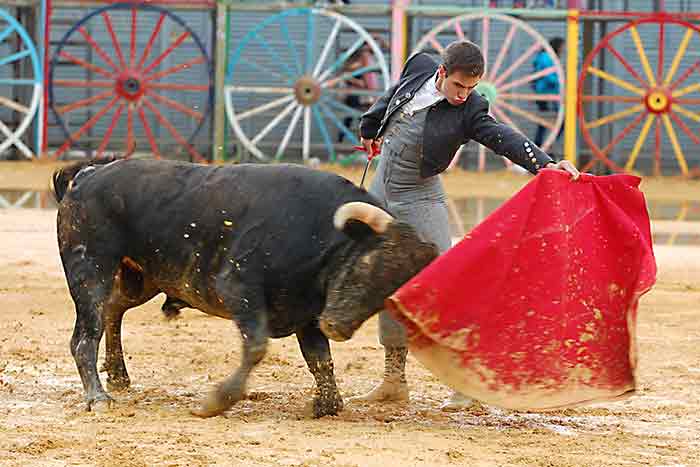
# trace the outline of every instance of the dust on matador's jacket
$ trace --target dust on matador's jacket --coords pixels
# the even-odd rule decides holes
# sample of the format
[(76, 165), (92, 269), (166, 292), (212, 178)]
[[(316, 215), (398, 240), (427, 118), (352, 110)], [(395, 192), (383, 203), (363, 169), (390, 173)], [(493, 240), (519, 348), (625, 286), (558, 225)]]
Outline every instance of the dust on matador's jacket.
[[(548, 163), (553, 161), (549, 156), (526, 137), (514, 129), (495, 120), (489, 113), (489, 103), (479, 92), (472, 92), (463, 105), (453, 106), (444, 99), (429, 107), (424, 130), (420, 172), (422, 177), (429, 177), (440, 173), (447, 168), (460, 146), (471, 140), (475, 140), (498, 154), (506, 157), (534, 174)], [(434, 76), (439, 65), (428, 53), (421, 52), (414, 55), (406, 62), (398, 82), (391, 87), (360, 119), (360, 133), (363, 138), (370, 139), (381, 137), (391, 116), (413, 97), (425, 82)]]

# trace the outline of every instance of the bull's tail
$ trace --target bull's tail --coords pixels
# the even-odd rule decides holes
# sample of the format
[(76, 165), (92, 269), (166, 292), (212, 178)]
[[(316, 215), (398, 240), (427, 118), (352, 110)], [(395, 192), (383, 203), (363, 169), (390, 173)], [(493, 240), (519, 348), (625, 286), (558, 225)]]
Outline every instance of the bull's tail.
[(104, 165), (112, 162), (117, 159), (113, 157), (109, 157), (105, 158), (97, 158), (80, 161), (63, 168), (57, 170), (53, 173), (51, 181), (51, 189), (57, 202), (60, 203), (69, 188), (71, 183), (80, 170), (89, 166)]

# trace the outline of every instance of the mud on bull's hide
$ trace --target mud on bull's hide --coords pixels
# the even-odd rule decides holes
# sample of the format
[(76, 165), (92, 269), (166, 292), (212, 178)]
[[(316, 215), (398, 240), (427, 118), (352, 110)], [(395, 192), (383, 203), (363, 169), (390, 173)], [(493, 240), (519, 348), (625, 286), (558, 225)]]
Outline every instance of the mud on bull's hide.
[(240, 367), (214, 389), (193, 413), (205, 417), (220, 414), (245, 396), (248, 375), (265, 354), (268, 339), (295, 334), (317, 386), (311, 409), (315, 417), (338, 413), (343, 403), (335, 382), (328, 338), (348, 340), (364, 321), (381, 309), (385, 299), (438, 255), (434, 245), (422, 241), (411, 227), (392, 219), (371, 195), (339, 176), (293, 165), (237, 165), (214, 167), (178, 162), (132, 160), (112, 161), (83, 161), (53, 173), (53, 192), (60, 203), (57, 216), (59, 248), (68, 286), (76, 307), (77, 317), (70, 345), (85, 392), (88, 409), (109, 406), (113, 401), (101, 384), (96, 364), (99, 341), (105, 336), (107, 384), (112, 389), (127, 388), (130, 383), (121, 346), (121, 324), (124, 313), (163, 292), (167, 297), (162, 309), (172, 316), (185, 305), (235, 322), (240, 331), (243, 349)]

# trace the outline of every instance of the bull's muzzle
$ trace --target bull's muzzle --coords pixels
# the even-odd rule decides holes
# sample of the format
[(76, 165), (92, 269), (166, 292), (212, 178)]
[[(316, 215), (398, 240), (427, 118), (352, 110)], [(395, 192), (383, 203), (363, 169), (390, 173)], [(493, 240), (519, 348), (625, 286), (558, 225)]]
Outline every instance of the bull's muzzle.
[(331, 320), (321, 318), (319, 322), (320, 329), (324, 334), (328, 338), (334, 341), (346, 341), (352, 337), (352, 331), (345, 330), (335, 322)]

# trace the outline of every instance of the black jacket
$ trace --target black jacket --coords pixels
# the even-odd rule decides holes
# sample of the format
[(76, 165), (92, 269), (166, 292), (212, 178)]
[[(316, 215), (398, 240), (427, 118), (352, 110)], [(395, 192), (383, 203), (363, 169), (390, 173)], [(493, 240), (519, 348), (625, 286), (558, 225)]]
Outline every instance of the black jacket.
[[(554, 162), (551, 158), (526, 137), (510, 127), (496, 121), (489, 114), (489, 105), (487, 100), (477, 92), (472, 92), (464, 104), (453, 106), (444, 99), (429, 108), (424, 129), (421, 165), (420, 172), (422, 177), (429, 177), (440, 173), (446, 169), (460, 146), (473, 139), (500, 155), (504, 156), (534, 174), (549, 162)], [(372, 139), (381, 136), (391, 115), (407, 103), (426, 81), (434, 75), (439, 64), (427, 53), (419, 53), (412, 56), (406, 63), (399, 79), (360, 119), (360, 133), (363, 138)]]

